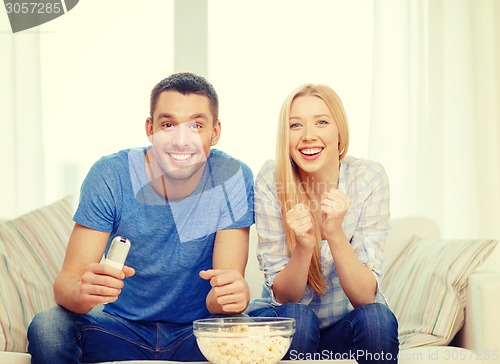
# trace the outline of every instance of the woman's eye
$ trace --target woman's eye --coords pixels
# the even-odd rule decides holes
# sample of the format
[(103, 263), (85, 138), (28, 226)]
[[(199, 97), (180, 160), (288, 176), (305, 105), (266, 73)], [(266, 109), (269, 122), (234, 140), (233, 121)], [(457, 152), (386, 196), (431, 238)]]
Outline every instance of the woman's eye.
[(324, 120), (318, 120), (317, 123), (319, 125), (325, 125), (329, 124), (328, 121)]
[(290, 125), (290, 129), (295, 129), (300, 127), (302, 125), (299, 123), (293, 123), (291, 124)]

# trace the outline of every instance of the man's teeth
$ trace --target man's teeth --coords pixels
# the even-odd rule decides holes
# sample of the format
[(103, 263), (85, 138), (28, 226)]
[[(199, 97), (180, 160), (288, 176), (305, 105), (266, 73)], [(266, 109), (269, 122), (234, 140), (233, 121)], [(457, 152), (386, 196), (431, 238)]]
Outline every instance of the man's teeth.
[(303, 149), (302, 148), (301, 153), (308, 155), (311, 155), (316, 154), (322, 151), (322, 148), (309, 148), (307, 149)]
[(181, 161), (186, 160), (191, 157), (191, 154), (170, 154), (173, 159)]

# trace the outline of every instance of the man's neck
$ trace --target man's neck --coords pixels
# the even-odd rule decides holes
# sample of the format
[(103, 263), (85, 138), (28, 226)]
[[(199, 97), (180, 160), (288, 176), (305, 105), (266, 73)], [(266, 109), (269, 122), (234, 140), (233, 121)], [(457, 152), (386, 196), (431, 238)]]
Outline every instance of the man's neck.
[(178, 201), (183, 199), (192, 194), (197, 187), (203, 175), (204, 169), (206, 164), (200, 168), (188, 179), (172, 179), (161, 170), (154, 158), (149, 154), (150, 150), (146, 154), (145, 164), (146, 166), (146, 174), (149, 182), (155, 193), (166, 200), (173, 201)]

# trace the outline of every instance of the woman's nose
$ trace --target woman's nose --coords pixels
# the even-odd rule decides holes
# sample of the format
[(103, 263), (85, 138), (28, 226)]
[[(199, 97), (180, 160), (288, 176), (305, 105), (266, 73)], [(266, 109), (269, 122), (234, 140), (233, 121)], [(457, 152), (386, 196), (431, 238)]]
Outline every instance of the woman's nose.
[(317, 137), (315, 132), (314, 127), (306, 125), (303, 129), (303, 134), (302, 139), (305, 141), (315, 140)]

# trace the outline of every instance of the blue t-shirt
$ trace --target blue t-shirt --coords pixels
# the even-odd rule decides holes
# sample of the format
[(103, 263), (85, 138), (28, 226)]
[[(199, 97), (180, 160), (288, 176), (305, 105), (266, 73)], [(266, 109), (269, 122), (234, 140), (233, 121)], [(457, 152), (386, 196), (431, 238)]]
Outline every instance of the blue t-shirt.
[(145, 168), (145, 154), (148, 148), (135, 148), (122, 151), (102, 158), (93, 165), (82, 185), (79, 205), (74, 217), (75, 222), (92, 229), (111, 233), (107, 249), (112, 239), (118, 235), (126, 237), (131, 241), (131, 248), (125, 264), (136, 269), (136, 275), (125, 279), (125, 284), (117, 301), (104, 306), (105, 311), (132, 320), (163, 321), (177, 323), (190, 322), (210, 315), (206, 307), (206, 297), (211, 288), (209, 282), (199, 278), (199, 271), (212, 268), (212, 262), (215, 234), (218, 230), (248, 227), (254, 223), (253, 199), (253, 176), (251, 170), (243, 163), (216, 149), (211, 150), (199, 184), (193, 193), (180, 201), (170, 202), (156, 194), (147, 180)]

